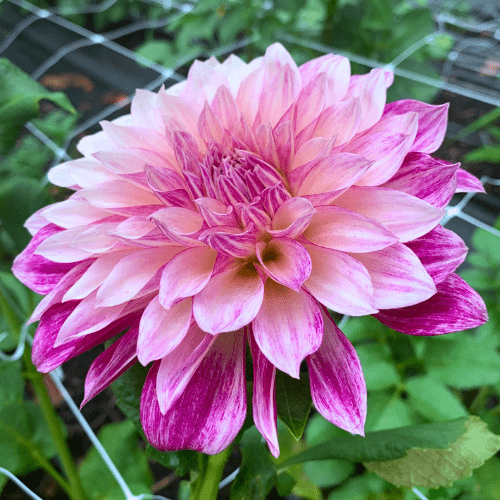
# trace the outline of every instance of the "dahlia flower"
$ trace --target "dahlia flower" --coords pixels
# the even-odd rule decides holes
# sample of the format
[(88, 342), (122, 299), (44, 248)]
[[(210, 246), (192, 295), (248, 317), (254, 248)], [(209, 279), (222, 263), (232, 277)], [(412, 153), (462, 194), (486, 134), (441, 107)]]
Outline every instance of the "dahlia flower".
[(275, 384), (276, 368), (298, 379), (302, 361), (307, 363), (314, 406), (325, 418), (348, 432), (362, 434), (366, 413), (366, 385), (355, 349), (328, 315), (327, 308), (349, 316), (372, 315), (391, 328), (410, 335), (435, 335), (475, 327), (488, 319), (483, 301), (454, 271), (464, 259), (468, 249), (457, 235), (439, 225), (454, 192), (484, 190), (478, 180), (455, 165), (430, 157), (444, 139), (448, 105), (435, 106), (408, 99), (386, 104), (386, 90), (394, 76), (380, 67), (367, 74), (351, 76), (348, 58), (329, 53), (298, 67), (283, 46), (275, 43), (260, 57), (247, 64), (232, 54), (221, 64), (214, 58), (192, 64), (186, 80), (156, 93), (137, 89), (129, 114), (111, 122), (101, 121), (102, 131), (79, 140), (78, 149), (84, 157), (55, 166), (48, 174), (52, 184), (76, 190), (67, 200), (38, 210), (25, 224), (34, 238), (14, 263), (15, 276), (43, 297), (29, 321), (39, 321), (33, 345), (33, 362), (43, 373), (126, 330), (90, 367), (85, 384), (85, 404), (137, 361), (150, 367), (141, 398), (141, 421), (148, 440), (160, 450), (192, 449), (215, 455), (229, 445), (242, 426), (246, 413), (245, 353), (248, 345), (253, 362), (253, 420), (275, 456), (279, 454)]

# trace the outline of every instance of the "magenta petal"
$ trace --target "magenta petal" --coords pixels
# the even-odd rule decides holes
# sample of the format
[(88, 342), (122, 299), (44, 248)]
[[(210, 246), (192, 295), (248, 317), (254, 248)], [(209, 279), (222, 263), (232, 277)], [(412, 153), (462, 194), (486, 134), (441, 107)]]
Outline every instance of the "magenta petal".
[(455, 192), (480, 192), (484, 193), (485, 191), (481, 181), (471, 174), (460, 168), (459, 168), (457, 172), (457, 186)]
[(382, 121), (386, 117), (405, 114), (409, 112), (418, 112), (418, 131), (414, 142), (411, 151), (426, 153), (432, 153), (436, 151), (443, 141), (446, 131), (448, 110), (449, 104), (438, 105), (431, 105), (419, 101), (407, 99), (393, 102), (385, 106)]
[(141, 422), (148, 441), (156, 448), (163, 451), (190, 449), (209, 454), (216, 454), (222, 451), (233, 441), (243, 424), (246, 413), (246, 389), (245, 376), (244, 333), (240, 331), (218, 336), (212, 347), (199, 366), (180, 397), (163, 416), (160, 411), (156, 389), (156, 383), (159, 361), (152, 366), (145, 383), (141, 399)]
[(294, 238), (301, 234), (308, 225), (316, 211), (310, 202), (304, 198), (294, 197), (284, 202), (278, 209), (272, 221), (271, 228), (267, 231), (275, 237), (285, 237)]
[(417, 256), (425, 268), (436, 284), (440, 283), (446, 279), (465, 259), (467, 254), (468, 248), (460, 237), (453, 232), (439, 225), (425, 235), (407, 243), (406, 244)]
[(319, 306), (316, 300), (308, 293), (303, 290), (296, 292), (269, 279), (265, 282), (265, 292), (262, 307), (252, 323), (255, 340), (259, 348), (269, 361), (279, 369), (298, 379), (301, 363), (307, 355), (313, 353), (320, 346), (323, 333), (323, 323)]
[(367, 391), (361, 365), (355, 350), (343, 333), (334, 323), (324, 308), (322, 308), (322, 313), (324, 325), (324, 332), (322, 344), (316, 352), (307, 357), (310, 378), (311, 394), (314, 405), (321, 415), (337, 426), (351, 433), (364, 435), (364, 426), (367, 410)]
[(388, 188), (401, 191), (425, 201), (438, 208), (443, 208), (447, 206), (456, 189), (456, 182), (455, 177), (459, 164), (450, 164), (441, 160), (435, 159), (426, 154), (413, 152), (406, 156), (402, 165), (393, 177), (380, 187)]
[(447, 279), (437, 285), (438, 292), (429, 299), (416, 305), (399, 309), (385, 310), (374, 315), (378, 320), (393, 329), (409, 335), (439, 335), (474, 328), (483, 324), (488, 320), (487, 310), (483, 300), (478, 293), (471, 288), (462, 278), (455, 274), (451, 274)]
[(274, 457), (279, 457), (279, 447), (277, 431), (277, 413), (275, 385), (276, 368), (268, 360), (259, 349), (253, 337), (251, 331), (248, 337), (253, 361), (253, 396), (252, 400), (253, 408), (253, 419), (257, 428), (267, 441), (270, 450)]
[(199, 240), (205, 243), (218, 252), (239, 258), (245, 258), (255, 254), (255, 230), (252, 222), (243, 232), (239, 227), (227, 226), (215, 226), (204, 231), (199, 235)]
[(136, 349), (137, 345), (138, 329), (138, 322), (130, 327), (129, 331), (116, 341), (94, 360), (89, 369), (85, 381), (85, 395), (81, 407), (108, 386), (137, 361)]
[(59, 263), (53, 262), (40, 255), (33, 254), (38, 246), (49, 237), (62, 231), (61, 229), (53, 224), (48, 224), (37, 232), (26, 248), (15, 258), (13, 266), (13, 273), (21, 282), (39, 294), (47, 294), (52, 290), (67, 272), (75, 266), (75, 263)]

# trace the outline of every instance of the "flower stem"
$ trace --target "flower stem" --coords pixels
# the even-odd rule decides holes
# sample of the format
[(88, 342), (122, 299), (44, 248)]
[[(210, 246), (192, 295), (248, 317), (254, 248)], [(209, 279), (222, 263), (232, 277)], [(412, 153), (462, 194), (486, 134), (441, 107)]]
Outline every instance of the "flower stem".
[(55, 444), (64, 472), (69, 481), (71, 488), (71, 493), (70, 495), (72, 500), (86, 500), (86, 495), (77, 472), (75, 464), (64, 436), (55, 410), (50, 399), (41, 374), (37, 372), (31, 360), (31, 349), (27, 345), (22, 357), (27, 371), (27, 376), (31, 381), (39, 403)]
[(230, 446), (216, 455), (209, 456), (200, 454), (200, 469), (199, 474), (193, 484), (190, 497), (190, 500), (216, 500), (218, 492), (219, 483), (220, 483), (225, 464), (232, 451), (232, 446)]

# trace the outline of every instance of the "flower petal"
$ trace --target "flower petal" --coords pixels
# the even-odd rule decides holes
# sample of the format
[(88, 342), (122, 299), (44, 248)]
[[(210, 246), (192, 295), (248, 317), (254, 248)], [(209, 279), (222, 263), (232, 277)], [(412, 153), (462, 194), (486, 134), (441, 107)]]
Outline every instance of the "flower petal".
[(253, 413), (253, 419), (257, 428), (267, 441), (270, 450), (274, 457), (279, 457), (279, 446), (277, 432), (277, 412), (275, 382), (276, 369), (272, 363), (270, 363), (257, 346), (251, 332), (248, 337), (253, 363), (253, 395), (252, 399)]
[(439, 225), (425, 235), (412, 241), (406, 243), (406, 246), (410, 248), (417, 256), (430, 276), (433, 278), (435, 284), (441, 283), (465, 260), (468, 249), (462, 239), (455, 233)]
[(373, 299), (375, 306), (379, 309), (390, 309), (408, 306), (422, 302), (426, 300), (436, 293), (436, 288), (434, 282), (416, 255), (407, 247), (399, 242), (391, 246), (374, 252), (362, 254), (358, 253), (352, 254), (354, 258), (362, 263), (369, 272), (373, 286)]
[(145, 309), (140, 321), (139, 330), (139, 335), (137, 345), (137, 355), (140, 363), (145, 366), (152, 361), (159, 359), (173, 351), (183, 339), (191, 323), (192, 309), (192, 300), (189, 298), (179, 302), (167, 310), (160, 304), (158, 296), (156, 296)]
[(248, 324), (254, 319), (262, 304), (264, 293), (264, 286), (258, 272), (251, 263), (224, 271), (212, 277), (203, 290), (193, 298), (193, 313), (197, 323), (203, 331), (214, 334), (236, 330)]
[(217, 255), (216, 251), (207, 247), (196, 247), (184, 250), (177, 254), (168, 262), (163, 271), (160, 284), (159, 295), (159, 300), (161, 304), (165, 309), (169, 309), (173, 304), (181, 298), (193, 296), (202, 290), (206, 285), (211, 277)]
[(287, 200), (280, 206), (273, 217), (271, 225), (272, 228), (267, 231), (275, 237), (282, 237), (295, 238), (301, 234), (309, 224), (316, 211), (310, 202), (304, 198), (296, 197)]
[(310, 223), (303, 233), (303, 237), (316, 245), (348, 252), (369, 252), (384, 248), (398, 241), (398, 238), (382, 225), (364, 216), (346, 209), (335, 206), (319, 206)]
[(167, 207), (154, 212), (151, 216), (151, 219), (166, 236), (172, 241), (183, 246), (200, 246), (204, 244), (198, 241), (198, 237), (203, 226), (203, 220), (201, 216), (198, 212), (182, 207)]
[(85, 381), (84, 398), (81, 404), (80, 408), (107, 387), (138, 360), (136, 352), (138, 332), (138, 322), (130, 327), (129, 331), (117, 340), (94, 360), (87, 373)]
[(323, 323), (319, 307), (315, 299), (305, 291), (301, 290), (297, 292), (268, 279), (265, 284), (264, 300), (261, 307), (252, 324), (255, 341), (262, 352), (271, 363), (279, 369), (295, 378), (299, 378), (300, 365), (306, 356), (316, 351), (321, 343), (323, 332)]
[(353, 316), (359, 316), (378, 312), (373, 302), (373, 288), (369, 274), (366, 268), (352, 257), (342, 252), (312, 245), (305, 245), (312, 262), (312, 272), (304, 284), (307, 289), (315, 299), (336, 312)]
[(457, 171), (457, 187), (455, 192), (479, 192), (484, 193), (485, 191), (481, 181), (471, 174), (460, 168)]
[(309, 276), (311, 272), (311, 260), (308, 253), (302, 245), (293, 239), (287, 238), (274, 238), (268, 243), (262, 242), (257, 243), (257, 257), (262, 267), (270, 277), (277, 282), (298, 292), (304, 282)]
[(412, 335), (439, 335), (474, 328), (483, 324), (488, 320), (486, 308), (483, 300), (478, 293), (456, 274), (451, 274), (447, 279), (437, 285), (438, 292), (428, 300), (413, 306), (393, 310), (381, 311), (374, 316), (384, 324), (397, 331)]
[(359, 434), (364, 436), (364, 426), (367, 410), (367, 390), (360, 362), (355, 350), (343, 333), (334, 323), (323, 307), (321, 309), (324, 326), (323, 340), (318, 350), (306, 358), (309, 369), (311, 392), (314, 405), (322, 416), (337, 426), (353, 434)]
[(88, 225), (112, 215), (112, 213), (94, 206), (89, 203), (82, 200), (77, 200), (69, 198), (65, 201), (53, 204), (49, 206), (44, 210), (43, 215), (47, 220), (65, 229), (68, 229), (83, 225)]
[(218, 336), (212, 347), (199, 366), (179, 398), (163, 416), (160, 411), (156, 390), (156, 384), (159, 362), (155, 363), (149, 373), (145, 383), (141, 399), (141, 422), (148, 441), (156, 448), (163, 451), (190, 449), (209, 454), (216, 454), (222, 451), (233, 441), (243, 424), (246, 413), (246, 397), (244, 343), (244, 336), (242, 332), (235, 332)]
[(354, 186), (334, 200), (335, 205), (357, 212), (383, 225), (403, 242), (412, 240), (427, 233), (437, 225), (445, 214), (444, 210), (438, 209), (428, 203), (417, 198), (395, 190), (378, 187), (368, 187)]

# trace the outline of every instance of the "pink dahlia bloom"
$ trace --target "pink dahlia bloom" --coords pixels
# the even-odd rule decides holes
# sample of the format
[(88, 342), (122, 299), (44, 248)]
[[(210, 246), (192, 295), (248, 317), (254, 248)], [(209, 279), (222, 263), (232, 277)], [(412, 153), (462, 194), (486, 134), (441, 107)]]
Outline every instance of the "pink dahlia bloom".
[(126, 333), (94, 360), (86, 379), (84, 404), (136, 362), (150, 366), (141, 401), (141, 419), (147, 439), (159, 450), (192, 449), (214, 454), (228, 446), (240, 429), (246, 416), (245, 350), (248, 343), (253, 361), (253, 419), (276, 457), (279, 453), (276, 426), (275, 376), (276, 368), (298, 379), (301, 362), (307, 361), (313, 402), (322, 416), (349, 432), (362, 434), (366, 413), (366, 388), (359, 360), (351, 344), (328, 315), (327, 308), (351, 316), (372, 315), (395, 330), (412, 335), (436, 335), (478, 326), (487, 320), (484, 302), (454, 271), (465, 258), (467, 248), (458, 236), (439, 225), (446, 205), (456, 191), (484, 191), (478, 180), (455, 165), (430, 157), (444, 139), (448, 105), (434, 106), (409, 99), (386, 104), (386, 92), (393, 75), (380, 69), (351, 77), (348, 59), (330, 53), (298, 67), (281, 44), (275, 44), (248, 65), (233, 54), (221, 64), (214, 58), (192, 64), (186, 81), (155, 93), (138, 89), (129, 114), (112, 122), (101, 121), (102, 131), (82, 139), (77, 147), (84, 157), (57, 166), (48, 173), (51, 183), (76, 190), (69, 199), (38, 211), (26, 224), (34, 238), (14, 263), (14, 273), (26, 285), (44, 296), (30, 321), (40, 321), (33, 345), (33, 361), (41, 372), (48, 372), (70, 358), (127, 329)]

